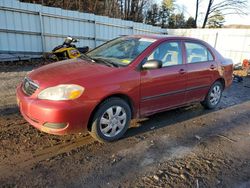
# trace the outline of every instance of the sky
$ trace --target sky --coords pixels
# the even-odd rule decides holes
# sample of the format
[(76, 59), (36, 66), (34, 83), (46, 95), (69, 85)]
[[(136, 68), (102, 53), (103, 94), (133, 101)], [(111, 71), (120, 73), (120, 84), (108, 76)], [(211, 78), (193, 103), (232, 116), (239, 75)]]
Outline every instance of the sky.
[[(196, 0), (176, 0), (176, 4), (178, 7), (178, 11), (182, 12), (183, 11), (185, 15), (186, 18), (191, 17), (189, 16), (195, 17), (195, 6)], [(226, 25), (235, 24), (250, 25), (250, 0), (248, 0), (248, 6), (247, 10), (249, 10), (249, 14), (247, 16), (239, 15), (231, 15), (225, 16), (225, 21), (227, 21), (223, 24)], [(207, 0), (203, 0), (202, 3), (200, 10), (200, 13), (198, 17), (198, 25), (202, 25), (203, 20), (205, 11), (206, 11), (206, 7), (208, 2)], [(157, 0), (157, 2), (161, 3), (161, 0)], [(219, 1), (221, 0), (217, 0)]]

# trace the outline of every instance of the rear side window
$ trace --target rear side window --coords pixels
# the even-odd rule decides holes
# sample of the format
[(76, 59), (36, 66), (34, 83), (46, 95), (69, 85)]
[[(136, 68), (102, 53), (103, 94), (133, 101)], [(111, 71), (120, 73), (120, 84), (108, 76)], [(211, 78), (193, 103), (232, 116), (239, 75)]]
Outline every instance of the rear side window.
[(186, 51), (187, 57), (187, 63), (194, 63), (201, 62), (212, 61), (213, 59), (213, 57), (209, 50), (204, 46), (200, 44), (196, 43), (189, 42), (185, 42)]
[(162, 66), (164, 67), (176, 65), (182, 64), (182, 52), (181, 47), (179, 42), (164, 42), (154, 49), (154, 50), (150, 55), (148, 58), (148, 60), (153, 60), (153, 59), (162, 61), (163, 65)]

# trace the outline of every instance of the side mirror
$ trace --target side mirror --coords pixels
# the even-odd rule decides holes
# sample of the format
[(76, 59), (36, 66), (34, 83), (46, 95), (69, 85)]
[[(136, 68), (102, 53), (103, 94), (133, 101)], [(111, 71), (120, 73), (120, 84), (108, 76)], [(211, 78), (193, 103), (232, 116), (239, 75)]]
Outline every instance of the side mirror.
[(145, 62), (142, 66), (142, 69), (147, 70), (154, 69), (158, 69), (162, 67), (162, 61), (154, 59), (153, 60), (149, 60)]

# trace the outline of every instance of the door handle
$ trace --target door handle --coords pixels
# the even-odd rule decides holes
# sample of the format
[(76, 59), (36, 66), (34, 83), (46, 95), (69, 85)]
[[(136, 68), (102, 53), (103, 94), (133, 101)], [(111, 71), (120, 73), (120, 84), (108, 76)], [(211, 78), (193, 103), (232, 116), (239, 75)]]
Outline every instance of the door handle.
[(216, 68), (216, 66), (212, 64), (210, 67), (211, 70), (212, 68), (212, 70)]
[(182, 69), (180, 69), (179, 72), (179, 74), (185, 74), (186, 72), (186, 70)]

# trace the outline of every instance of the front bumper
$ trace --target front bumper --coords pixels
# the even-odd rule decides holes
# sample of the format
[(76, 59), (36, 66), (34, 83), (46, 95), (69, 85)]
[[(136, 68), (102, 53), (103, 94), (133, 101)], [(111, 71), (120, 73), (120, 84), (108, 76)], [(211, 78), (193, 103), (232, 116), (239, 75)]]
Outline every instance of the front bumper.
[[(44, 132), (52, 134), (61, 135), (75, 133), (84, 131), (87, 127), (88, 122), (92, 109), (92, 107), (87, 102), (83, 104), (83, 103), (75, 101), (57, 101), (41, 100), (27, 96), (22, 90), (21, 86), (17, 87), (16, 95), (19, 108), (22, 115), (28, 122), (36, 128)], [(53, 125), (52, 128), (47, 125)]]

